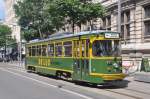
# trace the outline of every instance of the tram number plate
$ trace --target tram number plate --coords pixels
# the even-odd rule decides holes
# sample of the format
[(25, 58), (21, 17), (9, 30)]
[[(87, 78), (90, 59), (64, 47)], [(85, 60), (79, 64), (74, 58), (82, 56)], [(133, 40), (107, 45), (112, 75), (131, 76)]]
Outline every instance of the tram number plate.
[(107, 33), (105, 33), (105, 38), (119, 38), (119, 34)]

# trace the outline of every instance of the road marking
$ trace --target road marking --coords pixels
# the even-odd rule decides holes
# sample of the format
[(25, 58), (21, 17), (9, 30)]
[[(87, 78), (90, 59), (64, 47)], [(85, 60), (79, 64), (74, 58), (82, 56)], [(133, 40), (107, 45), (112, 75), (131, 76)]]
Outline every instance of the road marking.
[(7, 68), (7, 69), (16, 71), (20, 72), (27, 73), (24, 69), (17, 70), (16, 68), (9, 68), (11, 67)]
[[(0, 70), (13, 74), (17, 76), (19, 76), (33, 81), (37, 82), (41, 84), (46, 85), (50, 87), (58, 88), (59, 87), (51, 84), (49, 84), (47, 83), (36, 79), (25, 76), (18, 73), (13, 72), (9, 70), (3, 69), (5, 68), (0, 68)], [(94, 99), (88, 96), (86, 96), (82, 94), (80, 94), (76, 92), (62, 88), (59, 89), (65, 92), (73, 94), (86, 99)]]

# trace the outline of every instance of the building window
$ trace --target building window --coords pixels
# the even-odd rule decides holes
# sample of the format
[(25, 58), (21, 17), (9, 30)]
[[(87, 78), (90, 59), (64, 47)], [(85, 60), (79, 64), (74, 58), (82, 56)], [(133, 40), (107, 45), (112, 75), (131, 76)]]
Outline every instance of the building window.
[(124, 25), (122, 25), (121, 28), (121, 37), (124, 38)]
[(121, 15), (121, 24), (122, 26), (121, 25), (122, 38), (126, 39), (125, 40), (130, 38), (130, 12), (128, 9), (127, 11), (123, 11)]
[(102, 19), (103, 26), (103, 29), (110, 30), (111, 30), (111, 16), (108, 16)]
[(125, 20), (127, 23), (130, 22), (130, 11), (127, 11), (125, 14), (126, 20)]
[(127, 23), (126, 28), (127, 37), (130, 37), (130, 25), (128, 24)]
[(144, 21), (145, 29), (145, 35), (150, 35), (150, 21), (146, 21), (145, 23)]
[(144, 6), (145, 14), (145, 18), (150, 18), (150, 5), (145, 7)]
[(150, 4), (149, 6), (145, 6), (144, 9), (145, 13), (144, 18), (144, 25), (145, 29), (144, 36), (146, 36), (150, 35)]

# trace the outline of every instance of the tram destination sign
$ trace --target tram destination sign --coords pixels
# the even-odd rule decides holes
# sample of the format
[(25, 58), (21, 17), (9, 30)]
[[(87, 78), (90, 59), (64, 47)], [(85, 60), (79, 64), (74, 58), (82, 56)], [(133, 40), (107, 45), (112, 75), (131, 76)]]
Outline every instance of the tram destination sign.
[(111, 33), (105, 33), (105, 38), (119, 38), (119, 34)]

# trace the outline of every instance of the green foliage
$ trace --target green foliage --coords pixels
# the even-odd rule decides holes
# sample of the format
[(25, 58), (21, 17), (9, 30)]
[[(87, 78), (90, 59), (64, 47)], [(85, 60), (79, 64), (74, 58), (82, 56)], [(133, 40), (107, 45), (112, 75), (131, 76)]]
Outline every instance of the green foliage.
[(142, 58), (141, 69), (141, 71), (150, 72), (150, 66), (148, 58)]
[(104, 8), (101, 4), (89, 3), (84, 0), (80, 1), (82, 0), (37, 0), (21, 0), (15, 5), (14, 6), (15, 12), (17, 16), (19, 19), (19, 23), (21, 26), (26, 40), (30, 40), (33, 39), (35, 35), (38, 37), (43, 38), (48, 36), (46, 35), (49, 35), (55, 32), (64, 27), (65, 24), (69, 24), (72, 25), (73, 31), (74, 33), (74, 26), (76, 25), (80, 27), (81, 27), (81, 24), (85, 24), (88, 20), (90, 22), (91, 20), (102, 17), (105, 13), (105, 9)]
[(0, 25), (0, 36), (4, 36), (12, 34), (11, 33), (11, 28), (10, 28), (6, 25)]
[(7, 39), (8, 41), (8, 37), (10, 37), (11, 32), (11, 28), (10, 28), (6, 25), (0, 25), (0, 47), (4, 47), (6, 44)]

